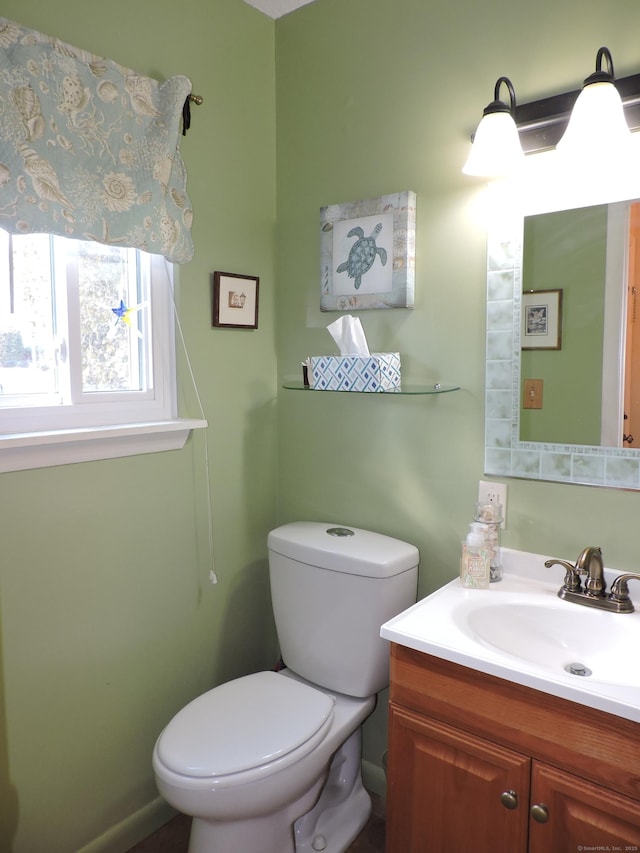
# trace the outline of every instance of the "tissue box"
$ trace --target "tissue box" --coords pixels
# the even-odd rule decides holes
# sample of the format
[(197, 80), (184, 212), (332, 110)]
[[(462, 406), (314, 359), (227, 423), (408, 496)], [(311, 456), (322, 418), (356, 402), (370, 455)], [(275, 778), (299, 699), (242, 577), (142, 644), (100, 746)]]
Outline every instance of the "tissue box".
[(309, 379), (311, 387), (316, 390), (375, 392), (392, 391), (400, 387), (401, 366), (399, 353), (373, 353), (368, 356), (355, 355), (335, 356), (316, 356), (310, 358), (311, 372)]

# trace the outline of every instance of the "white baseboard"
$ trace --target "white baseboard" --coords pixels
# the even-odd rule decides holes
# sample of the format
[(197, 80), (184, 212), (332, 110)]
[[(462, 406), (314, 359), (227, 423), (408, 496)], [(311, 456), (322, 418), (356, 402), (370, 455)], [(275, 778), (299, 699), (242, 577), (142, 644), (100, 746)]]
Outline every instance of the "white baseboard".
[(80, 853), (122, 853), (123, 850), (127, 850), (151, 834), (177, 814), (161, 797), (157, 797), (145, 806), (108, 830), (77, 852)]
[(383, 798), (386, 798), (386, 775), (383, 767), (363, 759), (362, 762), (362, 777), (365, 788), (371, 792), (377, 794)]
[[(143, 840), (154, 832), (177, 814), (161, 797), (157, 797), (145, 806), (108, 830), (78, 851), (78, 853), (121, 853)], [(367, 790), (382, 797), (386, 797), (386, 777), (383, 767), (366, 760), (362, 760), (362, 772), (363, 784)]]

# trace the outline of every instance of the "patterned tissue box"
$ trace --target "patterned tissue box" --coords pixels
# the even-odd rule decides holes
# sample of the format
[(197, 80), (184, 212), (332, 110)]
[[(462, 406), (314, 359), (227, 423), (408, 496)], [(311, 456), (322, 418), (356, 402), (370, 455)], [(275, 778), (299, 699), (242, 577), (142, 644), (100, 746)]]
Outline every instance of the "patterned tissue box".
[(309, 383), (311, 388), (318, 390), (373, 392), (393, 391), (399, 388), (401, 377), (400, 353), (373, 353), (368, 356), (349, 355), (343, 356), (316, 356), (310, 358), (310, 369)]

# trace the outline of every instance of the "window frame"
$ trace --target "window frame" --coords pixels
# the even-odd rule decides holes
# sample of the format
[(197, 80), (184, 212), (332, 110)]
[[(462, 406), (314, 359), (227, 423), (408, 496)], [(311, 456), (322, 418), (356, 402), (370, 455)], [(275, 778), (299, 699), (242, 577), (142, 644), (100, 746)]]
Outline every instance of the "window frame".
[[(142, 254), (147, 271), (154, 296), (150, 303), (152, 334), (151, 345), (152, 351), (151, 390), (119, 392), (84, 392), (69, 405), (26, 405), (0, 409), (0, 473), (13, 471), (177, 449), (183, 447), (192, 429), (207, 427), (207, 420), (177, 417), (176, 351), (174, 311), (174, 295), (175, 266), (161, 256)], [(79, 322), (72, 309), (70, 313), (71, 322)], [(71, 346), (74, 332), (70, 330), (67, 346)]]

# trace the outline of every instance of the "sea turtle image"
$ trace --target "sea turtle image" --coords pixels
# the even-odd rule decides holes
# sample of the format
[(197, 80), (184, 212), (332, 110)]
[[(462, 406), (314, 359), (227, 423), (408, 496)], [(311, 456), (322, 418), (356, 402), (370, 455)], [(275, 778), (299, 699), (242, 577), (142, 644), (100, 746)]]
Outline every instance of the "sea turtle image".
[(363, 229), (357, 225), (348, 232), (347, 237), (354, 237), (358, 238), (351, 248), (347, 260), (337, 267), (337, 273), (346, 271), (349, 277), (354, 279), (354, 288), (359, 290), (362, 278), (372, 267), (377, 254), (379, 255), (382, 265), (386, 265), (387, 259), (387, 253), (385, 249), (377, 246), (375, 241), (382, 229), (382, 223), (378, 223), (369, 237), (365, 237)]

